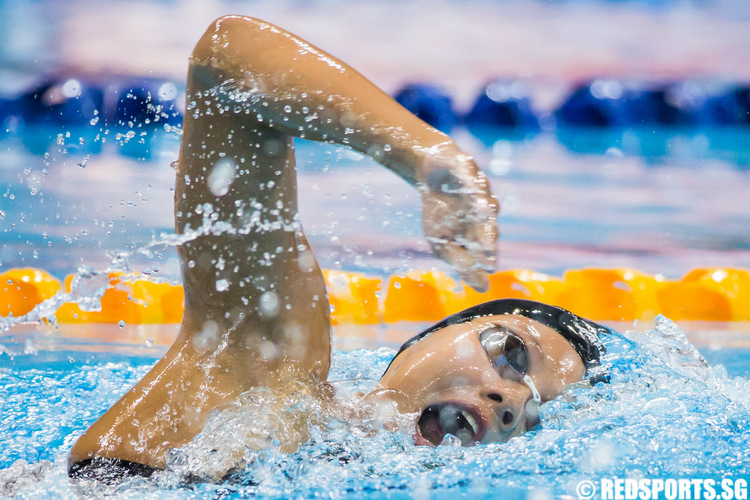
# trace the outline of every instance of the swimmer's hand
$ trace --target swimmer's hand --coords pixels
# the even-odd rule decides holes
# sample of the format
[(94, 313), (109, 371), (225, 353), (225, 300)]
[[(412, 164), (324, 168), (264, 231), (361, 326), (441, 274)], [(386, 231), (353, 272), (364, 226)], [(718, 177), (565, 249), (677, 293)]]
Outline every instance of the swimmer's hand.
[(434, 253), (456, 269), (462, 279), (477, 291), (484, 292), (489, 288), (488, 274), (494, 271), (498, 233), (497, 222), (499, 203), (491, 193), (489, 181), (470, 156), (460, 153), (448, 157), (430, 158), (425, 162), (417, 187), (422, 195), (422, 209), (423, 231)]

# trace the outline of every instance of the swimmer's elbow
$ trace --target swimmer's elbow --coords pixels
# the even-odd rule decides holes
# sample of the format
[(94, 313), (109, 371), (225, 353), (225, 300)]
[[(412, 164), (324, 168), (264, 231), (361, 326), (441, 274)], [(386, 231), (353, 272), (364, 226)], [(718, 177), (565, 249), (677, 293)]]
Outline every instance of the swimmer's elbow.
[(190, 63), (203, 65), (213, 63), (216, 58), (226, 58), (234, 47), (246, 45), (242, 42), (251, 43), (256, 34), (266, 26), (271, 26), (262, 21), (248, 16), (232, 15), (227, 15), (218, 18), (210, 24), (193, 51)]

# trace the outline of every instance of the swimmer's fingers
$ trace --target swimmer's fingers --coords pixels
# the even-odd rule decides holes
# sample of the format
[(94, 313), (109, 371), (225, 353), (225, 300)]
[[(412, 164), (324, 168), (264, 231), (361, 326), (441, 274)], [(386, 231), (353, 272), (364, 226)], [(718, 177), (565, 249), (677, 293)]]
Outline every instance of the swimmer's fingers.
[(489, 285), (488, 274), (494, 271), (496, 256), (498, 202), (489, 191), (489, 185), (482, 173), (478, 172), (468, 177), (463, 176), (461, 190), (429, 189), (423, 195), (423, 226), (425, 234), (433, 250), (437, 256), (449, 263), (456, 269), (463, 280), (478, 291), (485, 291)]
[(440, 243), (436, 245), (432, 245), (434, 253), (445, 261), (451, 264), (456, 270), (463, 281), (479, 292), (485, 292), (489, 287), (489, 279), (487, 270), (477, 263), (477, 259), (468, 252), (465, 247), (455, 243)]

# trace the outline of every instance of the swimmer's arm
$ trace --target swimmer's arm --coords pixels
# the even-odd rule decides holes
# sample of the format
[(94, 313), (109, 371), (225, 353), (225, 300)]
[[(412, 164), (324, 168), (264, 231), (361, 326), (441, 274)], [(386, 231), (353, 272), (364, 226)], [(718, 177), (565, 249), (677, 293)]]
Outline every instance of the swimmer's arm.
[(217, 20), (199, 42), (191, 59), (191, 77), (201, 80), (204, 88), (228, 82), (237, 92), (228, 94), (227, 99), (248, 100), (256, 120), (266, 126), (296, 137), (345, 145), (371, 157), (405, 179), (419, 190), (423, 199), (423, 230), (436, 254), (456, 267), (462, 278), (477, 289), (487, 289), (487, 274), (494, 266), (497, 232), (496, 222), (498, 203), (491, 194), (488, 181), (471, 157), (461, 151), (449, 137), (424, 123), (347, 65), (317, 48), (270, 24), (247, 17), (231, 16)]

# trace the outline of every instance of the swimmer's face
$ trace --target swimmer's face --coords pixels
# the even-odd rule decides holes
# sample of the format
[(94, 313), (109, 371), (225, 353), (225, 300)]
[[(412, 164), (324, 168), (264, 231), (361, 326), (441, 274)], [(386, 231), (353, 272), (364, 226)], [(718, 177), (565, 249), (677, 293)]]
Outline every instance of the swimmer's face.
[(570, 343), (554, 330), (534, 320), (518, 315), (499, 315), (478, 318), (459, 324), (446, 327), (427, 336), (397, 356), (370, 397), (375, 402), (392, 401), (402, 413), (416, 413), (418, 417), (414, 439), (416, 444), (438, 445), (446, 434), (454, 434), (466, 445), (507, 440), (537, 425), (539, 421), (531, 389), (516, 368), (526, 371), (544, 402), (554, 398), (569, 384), (581, 380), (585, 372), (584, 364)]

